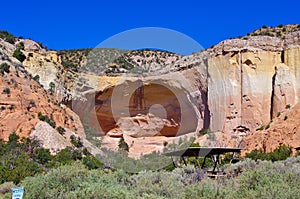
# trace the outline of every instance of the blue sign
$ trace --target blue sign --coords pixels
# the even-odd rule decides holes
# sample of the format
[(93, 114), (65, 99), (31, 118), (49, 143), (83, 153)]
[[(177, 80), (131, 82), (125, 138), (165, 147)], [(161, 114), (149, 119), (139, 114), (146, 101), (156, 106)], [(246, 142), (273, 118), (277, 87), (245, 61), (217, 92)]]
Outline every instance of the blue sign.
[(12, 188), (12, 199), (22, 199), (23, 197), (24, 192), (24, 188), (22, 187), (18, 187), (16, 188)]

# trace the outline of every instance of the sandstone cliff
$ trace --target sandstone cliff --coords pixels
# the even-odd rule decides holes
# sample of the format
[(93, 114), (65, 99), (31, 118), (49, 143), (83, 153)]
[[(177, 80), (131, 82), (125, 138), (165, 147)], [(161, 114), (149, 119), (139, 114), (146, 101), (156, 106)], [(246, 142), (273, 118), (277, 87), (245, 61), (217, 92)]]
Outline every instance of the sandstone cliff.
[[(93, 129), (93, 136), (108, 135), (104, 139), (103, 146), (116, 149), (117, 137), (124, 136), (131, 147), (129, 152), (138, 156), (139, 150), (145, 153), (155, 150), (162, 150), (164, 144), (178, 141), (179, 137), (198, 135), (199, 131), (207, 129), (214, 132), (196, 139), (202, 145), (244, 147), (248, 150), (264, 147), (268, 151), (274, 149), (278, 144), (285, 143), (294, 146), (300, 145), (297, 114), (299, 107), (300, 83), (300, 35), (299, 26), (293, 25), (277, 29), (263, 28), (247, 36), (236, 39), (226, 40), (204, 51), (188, 56), (182, 56), (166, 52), (146, 50), (140, 51), (122, 51), (115, 49), (86, 50), (57, 52), (44, 50), (29, 40), (24, 40), (26, 59), (23, 63), (26, 69), (32, 76), (39, 75), (41, 84), (48, 89), (50, 82), (54, 82), (56, 86), (54, 98), (72, 106), (73, 111), (80, 116), (82, 122)], [(6, 44), (7, 52), (13, 53), (15, 46)], [(279, 114), (286, 115), (289, 119), (276, 118)], [(151, 143), (147, 150), (142, 150), (142, 145)], [(263, 126), (262, 130), (256, 130)]]

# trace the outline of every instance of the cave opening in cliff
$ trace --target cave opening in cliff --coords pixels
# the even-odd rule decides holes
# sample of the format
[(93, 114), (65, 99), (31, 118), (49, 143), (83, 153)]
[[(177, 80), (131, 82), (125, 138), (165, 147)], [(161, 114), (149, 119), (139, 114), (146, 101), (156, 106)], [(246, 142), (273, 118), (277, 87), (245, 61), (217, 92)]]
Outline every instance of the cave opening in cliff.
[(95, 111), (100, 127), (105, 134), (114, 129), (120, 129), (120, 123), (125, 122), (133, 122), (132, 127), (137, 125), (144, 130), (147, 128), (153, 128), (153, 126), (163, 123), (156, 135), (170, 136), (174, 136), (194, 131), (197, 129), (198, 122), (198, 118), (193, 105), (190, 101), (187, 91), (177, 88), (173, 88), (167, 85), (156, 83), (127, 82), (127, 83), (105, 89), (104, 91), (100, 92), (95, 95)]

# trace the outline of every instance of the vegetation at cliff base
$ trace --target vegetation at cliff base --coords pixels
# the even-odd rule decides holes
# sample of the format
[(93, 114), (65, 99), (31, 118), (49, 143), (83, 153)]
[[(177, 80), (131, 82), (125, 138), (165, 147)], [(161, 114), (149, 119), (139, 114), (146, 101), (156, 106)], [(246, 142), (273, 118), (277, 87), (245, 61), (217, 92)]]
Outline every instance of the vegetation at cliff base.
[[(256, 161), (248, 159), (244, 161), (225, 167), (226, 172), (230, 174), (228, 177), (220, 180), (214, 180), (206, 177), (205, 173), (192, 165), (188, 165), (181, 168), (177, 168), (170, 172), (163, 170), (154, 172), (152, 171), (145, 171), (131, 175), (121, 170), (116, 171), (96, 169), (89, 170), (80, 162), (76, 162), (50, 170), (47, 174), (30, 177), (25, 178), (19, 185), (25, 187), (25, 193), (24, 198), (45, 198), (49, 199), (54, 198), (58, 199), (63, 198), (82, 198), (86, 199), (91, 198), (146, 198), (201, 198), (300, 198), (299, 188), (300, 176), (300, 157), (292, 157), (286, 160), (273, 163), (269, 161)], [(0, 186), (0, 192), (2, 187), (9, 186), (7, 183)], [(10, 198), (11, 194), (7, 193), (4, 198)]]
[[(254, 151), (246, 155), (256, 160), (246, 159), (234, 164), (225, 164), (220, 168), (227, 176), (216, 180), (207, 177), (206, 170), (199, 169), (196, 163), (191, 159), (187, 160), (187, 166), (183, 166), (169, 170), (167, 168), (154, 171), (147, 170), (136, 173), (129, 174), (121, 169), (111, 169), (103, 166), (101, 162), (80, 145), (76, 144), (79, 147), (67, 147), (53, 156), (48, 149), (42, 148), (37, 140), (26, 138), (21, 138), (16, 134), (12, 132), (7, 143), (0, 139), (0, 197), (7, 198), (11, 198), (11, 187), (22, 186), (25, 188), (24, 199), (31, 198), (45, 198), (49, 199), (53, 198), (57, 199), (64, 198), (141, 198), (205, 198), (300, 198), (300, 156), (291, 157), (291, 152), (290, 147), (282, 145), (277, 148), (272, 153), (265, 153), (266, 158), (263, 156), (259, 158), (255, 156), (258, 151)], [(74, 143), (80, 141), (76, 137), (72, 137)], [(148, 159), (143, 157), (143, 162)]]
[(35, 139), (25, 138), (20, 138), (15, 132), (9, 135), (9, 140), (6, 142), (0, 139), (0, 183), (2, 183), (11, 181), (17, 184), (26, 177), (35, 175), (40, 173), (47, 172), (53, 168), (58, 167), (61, 165), (70, 164), (75, 161), (80, 161), (89, 168), (93, 168), (93, 169), (101, 167), (102, 165), (99, 160), (92, 156), (87, 152), (83, 153), (86, 149), (79, 148), (73, 147), (68, 147), (62, 150), (55, 155), (52, 155), (49, 150), (41, 147), (41, 143)]

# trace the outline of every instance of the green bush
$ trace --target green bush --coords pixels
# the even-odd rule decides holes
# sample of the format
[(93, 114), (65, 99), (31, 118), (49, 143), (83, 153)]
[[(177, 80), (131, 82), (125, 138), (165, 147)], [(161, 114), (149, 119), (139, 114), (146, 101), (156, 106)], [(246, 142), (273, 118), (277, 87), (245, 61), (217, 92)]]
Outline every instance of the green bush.
[(21, 49), (19, 50), (24, 50), (25, 47), (23, 42), (19, 42), (21, 43), (18, 43), (17, 48)]
[(52, 159), (52, 155), (50, 153), (49, 149), (40, 148), (36, 150), (35, 151), (33, 157), (35, 161), (43, 165), (44, 165)]
[(46, 115), (44, 115), (40, 112), (38, 112), (38, 118), (42, 121), (44, 121), (48, 123), (51, 127), (55, 128), (56, 127), (56, 123), (52, 120)]
[(280, 117), (281, 113), (282, 112), (278, 112), (277, 115), (277, 117)]
[(262, 149), (258, 150), (257, 149), (253, 150), (249, 153), (246, 153), (246, 158), (249, 158), (255, 160), (259, 160), (257, 159), (264, 160), (268, 160), (275, 161), (284, 160), (291, 156), (292, 154), (292, 147), (288, 146), (287, 147), (284, 143), (283, 145), (278, 146), (273, 152), (265, 153)]
[(97, 169), (102, 167), (103, 165), (98, 159), (93, 156), (90, 155), (85, 157), (82, 160), (83, 164), (89, 169), (91, 170), (92, 169)]
[(49, 83), (49, 88), (48, 90), (52, 96), (53, 92), (54, 94), (55, 84), (52, 82)]
[(265, 126), (263, 124), (262, 126), (256, 129), (256, 131), (260, 131), (265, 129)]
[(63, 127), (59, 126), (55, 129), (62, 135), (64, 135), (65, 131), (66, 131)]
[(38, 83), (40, 79), (40, 76), (39, 75), (35, 75), (33, 78), (33, 80), (37, 81)]
[(271, 154), (270, 152), (271, 158), (272, 161), (284, 160), (291, 156), (292, 154), (292, 147), (288, 146), (287, 147), (284, 143), (283, 145), (281, 145), (275, 149), (274, 150)]
[[(24, 199), (31, 198), (45, 198), (49, 199), (54, 198), (120, 198), (172, 198), (177, 199), (188, 198), (227, 198), (231, 199), (240, 198), (300, 198), (299, 188), (300, 176), (300, 157), (291, 157), (286, 160), (273, 163), (269, 161), (255, 161), (248, 159), (235, 164), (228, 165), (224, 168), (229, 174), (238, 170), (242, 172), (235, 177), (230, 177), (214, 180), (206, 178), (204, 172), (190, 165), (175, 169), (171, 172), (162, 170), (154, 172), (152, 171), (145, 171), (130, 175), (121, 170), (114, 171), (106, 170), (89, 170), (81, 163), (77, 161), (69, 165), (61, 166), (55, 169), (51, 169), (47, 174), (30, 177), (25, 178), (19, 185), (25, 188), (25, 192)], [(4, 196), (8, 198), (10, 194)]]
[(125, 141), (123, 137), (122, 136), (119, 142), (118, 146), (120, 150), (129, 151), (129, 147), (127, 143)]
[(6, 63), (2, 63), (0, 66), (0, 72), (3, 76), (4, 74), (4, 72), (9, 73), (10, 72), (9, 68), (10, 70), (10, 66)]
[(21, 62), (23, 62), (26, 58), (26, 57), (23, 53), (20, 48), (18, 48), (14, 51), (13, 56), (14, 57), (20, 61)]
[(59, 152), (58, 152), (54, 158), (54, 161), (56, 161), (62, 164), (63, 165), (67, 164), (71, 164), (73, 161), (80, 160), (82, 159), (82, 155), (81, 152), (70, 147), (65, 147), (67, 148), (63, 149)]
[(199, 135), (205, 135), (211, 132), (210, 131), (209, 129), (204, 129), (199, 131)]
[(0, 31), (0, 38), (4, 39), (5, 41), (10, 43), (13, 44), (15, 43), (15, 39), (14, 36), (6, 31)]
[(80, 137), (77, 137), (73, 135), (71, 135), (70, 138), (71, 142), (75, 147), (80, 148), (84, 145), (83, 144)]

